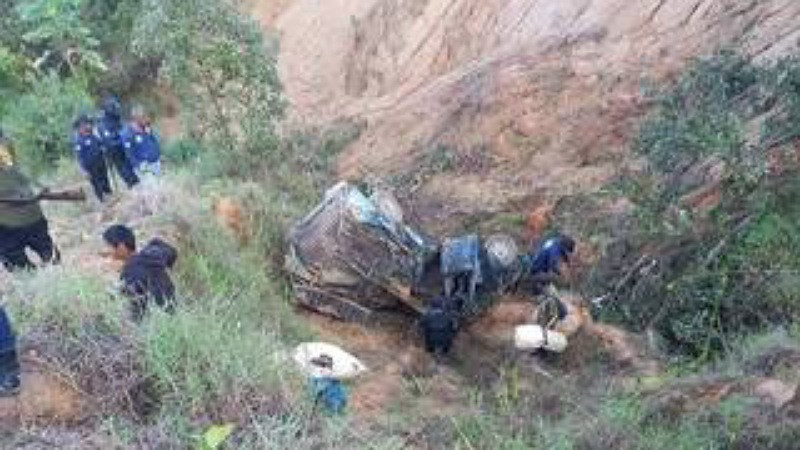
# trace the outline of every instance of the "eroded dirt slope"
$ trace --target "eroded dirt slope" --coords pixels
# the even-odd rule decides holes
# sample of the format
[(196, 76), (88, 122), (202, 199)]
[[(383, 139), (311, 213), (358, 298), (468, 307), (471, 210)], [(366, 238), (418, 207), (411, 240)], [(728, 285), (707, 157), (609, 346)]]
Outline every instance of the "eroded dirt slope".
[(528, 208), (570, 193), (591, 191), (608, 179), (625, 158), (628, 139), (637, 118), (645, 111), (641, 89), (646, 80), (665, 81), (690, 58), (722, 48), (735, 48), (760, 59), (780, 55), (792, 49), (800, 36), (800, 2), (789, 0), (564, 0), (294, 0), (278, 1), (253, 1), (258, 20), (281, 33), (281, 73), (292, 108), (292, 119), (302, 124), (321, 124), (344, 118), (365, 122), (364, 132), (341, 156), (338, 168), (344, 178), (373, 174), (392, 180), (415, 193), (414, 203), (426, 207), (425, 221), (435, 229), (457, 217), (508, 209), (511, 204)]

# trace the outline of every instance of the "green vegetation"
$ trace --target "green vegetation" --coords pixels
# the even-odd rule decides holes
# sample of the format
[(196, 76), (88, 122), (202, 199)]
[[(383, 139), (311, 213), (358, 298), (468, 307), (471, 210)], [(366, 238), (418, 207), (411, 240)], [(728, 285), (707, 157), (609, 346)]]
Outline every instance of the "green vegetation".
[[(276, 69), (276, 45), (236, 9), (238, 2), (211, 0), (35, 0), (0, 4), (0, 124), (14, 139), (24, 169), (61, 181), (77, 179), (68, 143), (72, 117), (92, 108), (102, 94), (117, 92), (130, 102), (159, 103), (152, 88), (160, 83), (179, 100), (186, 135), (164, 144), (170, 173), (153, 195), (160, 204), (152, 217), (137, 217), (140, 236), (172, 230), (181, 250), (175, 274), (181, 305), (174, 317), (155, 311), (138, 327), (126, 320), (126, 302), (111, 293), (96, 267), (53, 267), (14, 277), (3, 293), (20, 332), (23, 349), (35, 349), (44, 361), (94, 400), (86, 426), (113, 448), (404, 448), (419, 443), (433, 448), (496, 449), (710, 448), (791, 447), (798, 437), (792, 422), (758, 416), (749, 400), (740, 394), (684, 412), (645, 388), (621, 388), (601, 352), (576, 356), (590, 362), (574, 368), (565, 363), (556, 378), (532, 376), (526, 360), (508, 361), (487, 380), (470, 372), (455, 389), (477, 380), (468, 402), (440, 411), (423, 397), (448, 375), (430, 381), (404, 377), (413, 406), (366, 424), (350, 417), (328, 417), (315, 410), (304, 380), (286, 360), (292, 345), (313, 335), (289, 306), (289, 289), (282, 277), (283, 231), (312, 206), (329, 182), (331, 166), (338, 153), (362, 132), (363, 124), (347, 123), (280, 136), (276, 128), (285, 108)], [(668, 392), (684, 372), (711, 379), (716, 374), (774, 376), (751, 369), (775, 348), (797, 351), (800, 277), (800, 186), (791, 144), (800, 136), (800, 61), (792, 57), (760, 67), (732, 53), (721, 53), (693, 64), (673, 87), (654, 93), (654, 111), (643, 123), (634, 146), (647, 163), (644, 170), (623, 175), (614, 187), (635, 203), (635, 218), (610, 226), (593, 213), (569, 218), (617, 240), (593, 275), (591, 288), (605, 292), (644, 253), (657, 262), (621, 287), (602, 314), (637, 331), (652, 330), (670, 352), (697, 364), (680, 366), (656, 382)], [(91, 262), (99, 224), (91, 206), (58, 205), (47, 210), (73, 245)], [(425, 177), (491, 165), (480, 148), (474, 157), (460, 157), (444, 145), (419, 158), (419, 171), (396, 184), (412, 188)], [(238, 238), (212, 220), (210, 202), (222, 196), (242, 203), (247, 234)], [(478, 217), (467, 226), (491, 231), (520, 227), (519, 216)], [(691, 202), (692, 194), (709, 186), (718, 190), (719, 197), (701, 209)], [(564, 200), (558, 211), (592, 210), (590, 199), (577, 196)], [(124, 208), (142, 208), (130, 194), (112, 212), (126, 218)]]
[(254, 166), (262, 169), (280, 161), (279, 142), (275, 133), (275, 123), (282, 115), (284, 107), (276, 65), (276, 48), (268, 47), (257, 24), (243, 16), (233, 3), (216, 0), (143, 0), (141, 16), (135, 25), (132, 45), (140, 56), (159, 55), (161, 59), (161, 70), (180, 100), (189, 135), (214, 150), (207, 155), (223, 173), (236, 176), (251, 175), (246, 169)]
[[(55, 161), (71, 154), (70, 137), (72, 122), (79, 112), (92, 112), (92, 93), (98, 93), (106, 87), (103, 80), (119, 72), (109, 68), (115, 60), (115, 54), (123, 50), (128, 35), (124, 27), (111, 29), (94, 26), (108, 20), (137, 0), (110, 2), (98, 0), (37, 0), (4, 2), (0, 27), (0, 100), (0, 124), (16, 142), (17, 151), (23, 164), (31, 171), (38, 173), (46, 172)], [(101, 3), (105, 5), (104, 15), (95, 16)], [(104, 46), (100, 42), (116, 43)], [(122, 39), (110, 39), (119, 35)]]
[(785, 146), (799, 135), (796, 127), (800, 94), (795, 85), (800, 64), (793, 57), (759, 67), (732, 53), (724, 52), (693, 64), (673, 87), (657, 94), (655, 111), (644, 121), (635, 147), (647, 160), (647, 171), (623, 175), (617, 187), (635, 203), (637, 221), (623, 233), (631, 246), (658, 259), (654, 270), (625, 287), (625, 299), (613, 302), (606, 315), (637, 329), (653, 329), (667, 341), (670, 350), (705, 360), (730, 349), (730, 341), (741, 334), (793, 323), (800, 311), (797, 295), (800, 243), (797, 238), (800, 194), (796, 162), (791, 159), (792, 146)]
[(13, 137), (21, 165), (38, 173), (48, 171), (59, 160), (65, 157), (71, 149), (68, 139), (70, 135), (73, 121), (79, 112), (91, 110), (92, 102), (84, 84), (74, 79), (61, 80), (57, 75), (52, 73), (36, 79), (31, 83), (30, 90), (24, 94), (17, 96), (15, 104), (3, 122), (4, 131)]

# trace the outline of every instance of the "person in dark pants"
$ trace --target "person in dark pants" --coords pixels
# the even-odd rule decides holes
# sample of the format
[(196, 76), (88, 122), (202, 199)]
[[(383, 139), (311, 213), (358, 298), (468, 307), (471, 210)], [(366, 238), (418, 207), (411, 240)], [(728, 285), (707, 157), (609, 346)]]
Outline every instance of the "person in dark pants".
[(433, 299), (420, 320), (420, 329), (425, 345), (426, 351), (437, 356), (442, 356), (448, 354), (458, 330), (458, 320), (454, 302), (445, 296), (441, 296)]
[(16, 395), (20, 389), (20, 367), (18, 359), (16, 344), (16, 337), (11, 326), (10, 320), (7, 315), (5, 310), (0, 304), (0, 397), (6, 397)]
[(33, 191), (32, 182), (15, 168), (9, 143), (0, 140), (0, 201), (0, 261), (9, 272), (20, 269), (34, 269), (34, 265), (29, 259), (25, 251), (28, 247), (37, 254), (43, 262), (58, 262), (58, 252), (49, 233), (49, 227)]
[(137, 253), (135, 235), (131, 229), (123, 225), (113, 225), (104, 231), (103, 238), (110, 250), (111, 257), (124, 263), (120, 277), (121, 293), (130, 299), (131, 316), (134, 321), (141, 321), (146, 314), (151, 300), (170, 314), (174, 311), (175, 288), (167, 271), (174, 266), (177, 259), (177, 252), (174, 247), (158, 238), (152, 239), (142, 250)]
[(108, 171), (100, 140), (93, 132), (93, 124), (91, 119), (87, 115), (83, 114), (75, 121), (74, 127), (76, 130), (73, 139), (74, 148), (81, 168), (88, 177), (91, 185), (96, 197), (102, 202), (106, 197), (112, 193), (109, 181)]
[(127, 157), (123, 141), (123, 127), (121, 115), (121, 107), (117, 98), (113, 96), (108, 96), (103, 103), (103, 115), (98, 126), (97, 131), (109, 162), (116, 168), (117, 172), (129, 188), (131, 188), (139, 183), (139, 179), (135, 172), (131, 162)]

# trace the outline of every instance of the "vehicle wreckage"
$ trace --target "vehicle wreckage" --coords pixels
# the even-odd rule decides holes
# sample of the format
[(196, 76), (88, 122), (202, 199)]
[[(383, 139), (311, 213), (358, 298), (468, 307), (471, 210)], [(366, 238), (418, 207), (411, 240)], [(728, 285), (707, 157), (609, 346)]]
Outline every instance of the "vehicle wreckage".
[(341, 319), (369, 323), (376, 312), (400, 308), (422, 312), (428, 299), (443, 293), (458, 300), (459, 313), (463, 320), (476, 316), (491, 304), (495, 296), (515, 287), (525, 272), (525, 258), (519, 255), (513, 239), (504, 235), (496, 235), (483, 239), (475, 234), (439, 240), (423, 233), (406, 223), (402, 210), (394, 198), (384, 191), (376, 190), (369, 195), (350, 183), (341, 182), (326, 191), (322, 202), (290, 229), (285, 266), (293, 284), (297, 301), (304, 307)]

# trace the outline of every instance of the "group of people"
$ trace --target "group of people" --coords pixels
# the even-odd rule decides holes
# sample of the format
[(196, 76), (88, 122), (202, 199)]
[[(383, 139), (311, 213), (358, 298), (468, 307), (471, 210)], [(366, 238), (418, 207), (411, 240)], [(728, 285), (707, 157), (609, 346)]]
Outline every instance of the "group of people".
[[(37, 255), (43, 264), (58, 264), (60, 257), (59, 251), (54, 244), (33, 183), (15, 166), (15, 153), (10, 141), (4, 137), (0, 130), (0, 262), (8, 272), (31, 270), (39, 267), (27, 257), (30, 250)], [(177, 250), (165, 241), (155, 237), (139, 250), (134, 231), (125, 225), (117, 224), (106, 228), (101, 237), (108, 249), (103, 254), (122, 263), (118, 286), (118, 293), (128, 300), (132, 321), (141, 321), (153, 303), (168, 312), (175, 311), (175, 289), (169, 274), (178, 257)], [(10, 320), (2, 304), (3, 292), (0, 288), (0, 397), (15, 395), (20, 390), (20, 367), (17, 355), (16, 337), (13, 331)], [(136, 137), (141, 130), (135, 129), (131, 139), (121, 141), (124, 149), (127, 141), (131, 143), (131, 148), (139, 148)], [(108, 156), (116, 164), (132, 164), (132, 160), (126, 155), (137, 153), (126, 152), (125, 161)], [(147, 170), (158, 170), (157, 160), (146, 160)], [(137, 180), (135, 171), (125, 172), (125, 166), (118, 165), (130, 180)], [(95, 169), (90, 159), (81, 159), (82, 167)], [(102, 187), (98, 199), (107, 192), (104, 185), (93, 180), (92, 185)], [(107, 176), (95, 170), (90, 176), (105, 177), (107, 183)], [(104, 134), (105, 126), (100, 126), (98, 134)], [(99, 139), (93, 131), (90, 139)], [(142, 171), (141, 163), (137, 168)]]
[[(459, 319), (463, 302), (454, 295), (441, 295), (430, 300), (424, 313), (419, 321), (419, 328), (425, 345), (426, 351), (437, 356), (447, 355), (450, 351), (454, 340), (460, 328)], [(561, 265), (569, 262), (570, 255), (575, 251), (575, 241), (567, 235), (557, 235), (545, 240), (528, 254), (523, 256), (522, 261), (524, 271), (528, 273), (533, 282), (533, 294), (539, 294), (543, 286), (552, 283), (553, 279), (561, 274)], [(561, 304), (558, 313), (558, 319), (563, 320), (567, 313)]]
[(149, 175), (158, 176), (161, 171), (161, 155), (160, 142), (147, 115), (141, 107), (133, 107), (130, 119), (127, 124), (123, 123), (122, 114), (122, 107), (117, 97), (109, 96), (103, 101), (101, 116), (95, 120), (87, 114), (82, 114), (74, 121), (72, 142), (81, 170), (87, 175), (95, 195), (101, 202), (112, 193), (111, 184), (109, 180), (109, 165), (114, 168), (126, 185), (131, 188), (138, 184), (143, 176)]

